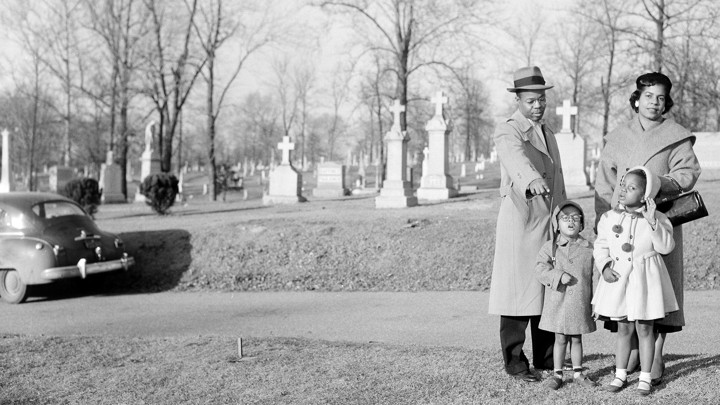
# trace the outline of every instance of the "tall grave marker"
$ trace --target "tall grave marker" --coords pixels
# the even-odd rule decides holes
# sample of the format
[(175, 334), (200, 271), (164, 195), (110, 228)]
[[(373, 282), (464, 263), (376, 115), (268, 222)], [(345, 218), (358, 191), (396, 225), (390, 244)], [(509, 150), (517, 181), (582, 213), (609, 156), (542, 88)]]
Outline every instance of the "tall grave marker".
[(268, 194), (263, 196), (263, 204), (268, 205), (278, 203), (283, 204), (303, 202), (307, 200), (301, 195), (302, 187), (302, 176), (292, 165), (290, 159), (290, 151), (294, 149), (294, 143), (290, 142), (290, 136), (284, 136), (282, 142), (278, 144), (278, 149), (282, 150), (282, 162), (271, 171), (269, 177), (269, 187)]
[(438, 92), (432, 100), (435, 105), (435, 114), (426, 125), (425, 129), (428, 133), (428, 142), (429, 156), (426, 156), (429, 160), (427, 164), (427, 171), (423, 170), (423, 175), (421, 179), (421, 186), (417, 191), (417, 197), (421, 199), (436, 200), (445, 200), (457, 196), (457, 191), (453, 186), (453, 179), (449, 174), (449, 162), (448, 158), (449, 142), (449, 135), (452, 129), (449, 120), (445, 118), (444, 106), (449, 100), (442, 92)]
[[(151, 121), (146, 127), (145, 132), (145, 149), (141, 156), (141, 171), (140, 182), (142, 183), (147, 176), (161, 172), (161, 164), (159, 152), (155, 147), (155, 139), (157, 138), (155, 135), (155, 121)], [(140, 194), (138, 186), (138, 190), (135, 195), (135, 202), (145, 202), (146, 199), (144, 195)]]
[(12, 181), (10, 160), (9, 145), (9, 133), (7, 129), (3, 129), (2, 134), (2, 164), (0, 178), (0, 193), (6, 193), (12, 191), (12, 187), (11, 182)]
[(101, 199), (103, 203), (122, 203), (127, 202), (122, 192), (122, 175), (120, 165), (115, 164), (112, 151), (107, 151), (106, 162), (102, 165), (100, 175), (99, 186), (102, 190), (102, 195)]
[(376, 208), (400, 208), (411, 207), (417, 205), (417, 197), (414, 196), (411, 184), (407, 179), (407, 144), (410, 139), (406, 131), (402, 131), (400, 125), (400, 114), (405, 111), (405, 107), (396, 99), (391, 109), (394, 115), (393, 125), (386, 135), (384, 139), (387, 144), (387, 166), (386, 179), (383, 184), (380, 194), (375, 200)]
[(560, 132), (555, 135), (562, 161), (562, 167), (567, 194), (588, 192), (590, 189), (585, 171), (586, 161), (585, 140), (580, 136), (574, 133), (571, 127), (571, 116), (576, 115), (578, 110), (576, 106), (571, 106), (570, 100), (564, 100), (562, 107), (557, 107), (556, 112), (558, 115), (562, 115), (562, 128)]

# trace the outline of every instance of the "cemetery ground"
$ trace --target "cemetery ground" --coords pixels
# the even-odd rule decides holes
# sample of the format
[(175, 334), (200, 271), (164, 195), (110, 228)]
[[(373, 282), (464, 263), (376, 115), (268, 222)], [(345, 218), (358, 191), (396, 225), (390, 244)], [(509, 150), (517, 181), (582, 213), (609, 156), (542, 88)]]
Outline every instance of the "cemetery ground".
[[(553, 393), (542, 384), (524, 384), (505, 377), (497, 342), (478, 342), (477, 348), (416, 346), (368, 342), (356, 343), (289, 337), (245, 337), (243, 359), (238, 358), (237, 336), (146, 336), (142, 337), (3, 335), (0, 341), (0, 403), (300, 403), (377, 404), (564, 403), (717, 403), (720, 378), (720, 347), (712, 344), (720, 334), (716, 290), (720, 288), (718, 243), (720, 192), (717, 181), (702, 181), (697, 185), (712, 216), (685, 226), (686, 289), (701, 296), (684, 331), (668, 337), (667, 378), (648, 398), (639, 399), (635, 392), (638, 374), (630, 375), (628, 388), (616, 395), (569, 384)], [(208, 202), (206, 197), (196, 197), (173, 208), (171, 217), (158, 217), (142, 204), (101, 206), (96, 219), (101, 228), (120, 233), (139, 264), (130, 271), (67, 284), (65, 289), (41, 289), (35, 299), (70, 299), (77, 295), (131, 295), (136, 293), (185, 291), (251, 293), (258, 291), (295, 291), (299, 294), (369, 291), (409, 294), (420, 291), (475, 291), (482, 300), (489, 285), (498, 202), (496, 190), (479, 190), (445, 202), (424, 202), (410, 209), (376, 210), (373, 194), (325, 200), (309, 198), (310, 202), (294, 205), (263, 206), (258, 199), (243, 200), (238, 192), (229, 193), (226, 202)], [(613, 368), (613, 336), (601, 329), (590, 336), (585, 347), (585, 365), (590, 376), (607, 385)], [(586, 224), (592, 224), (592, 198), (589, 193), (577, 199), (588, 214)], [(496, 329), (496, 323), (481, 326)]]

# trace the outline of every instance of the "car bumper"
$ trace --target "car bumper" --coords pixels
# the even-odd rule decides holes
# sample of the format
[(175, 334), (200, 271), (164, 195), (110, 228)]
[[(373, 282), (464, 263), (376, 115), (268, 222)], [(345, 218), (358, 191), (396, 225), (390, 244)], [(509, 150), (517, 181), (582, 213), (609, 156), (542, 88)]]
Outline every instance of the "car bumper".
[(96, 274), (120, 270), (126, 270), (136, 263), (133, 257), (128, 256), (117, 260), (86, 264), (83, 259), (76, 265), (51, 268), (42, 271), (41, 277), (46, 280), (55, 280), (80, 277), (84, 278), (88, 275)]

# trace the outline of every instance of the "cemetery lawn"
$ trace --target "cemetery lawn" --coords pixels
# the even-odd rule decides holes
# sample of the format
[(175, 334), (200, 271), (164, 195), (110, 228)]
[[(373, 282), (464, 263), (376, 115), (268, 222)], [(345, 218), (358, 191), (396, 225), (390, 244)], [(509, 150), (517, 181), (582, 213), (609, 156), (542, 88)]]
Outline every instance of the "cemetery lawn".
[[(640, 400), (635, 391), (638, 375), (631, 374), (628, 387), (617, 395), (569, 384), (554, 392), (542, 384), (525, 384), (509, 378), (502, 371), (500, 350), (405, 346), (376, 343), (351, 343), (295, 338), (249, 338), (244, 341), (244, 359), (238, 359), (237, 338), (216, 336), (179, 337), (41, 336), (0, 335), (0, 404), (111, 404), (244, 403), (277, 404), (508, 404), (561, 403), (605, 404), (717, 403), (720, 359), (716, 349), (705, 347), (704, 328), (688, 328), (676, 337), (683, 340), (683, 354), (667, 354), (668, 377), (651, 396)], [(80, 294), (167, 291), (361, 291), (486, 290), (489, 285), (497, 210), (496, 191), (481, 191), (445, 202), (398, 210), (375, 210), (373, 196), (309, 202), (295, 206), (264, 207), (258, 200), (244, 201), (230, 193), (227, 203), (192, 201), (176, 207), (170, 217), (158, 217), (142, 204), (102, 206), (97, 219), (101, 228), (120, 233), (139, 264), (127, 272), (65, 283)], [(712, 216), (685, 226), (686, 289), (718, 289), (718, 249), (720, 190), (716, 181), (697, 184)], [(610, 382), (614, 356), (587, 348), (584, 363), (589, 375), (604, 384)], [(593, 201), (589, 195), (577, 200), (589, 214), (587, 224), (590, 229)], [(65, 290), (57, 286), (44, 289), (49, 296)], [(710, 307), (700, 319), (717, 319)]]
[[(173, 291), (483, 291), (489, 288), (494, 249), (495, 225), (499, 203), (496, 190), (482, 190), (443, 202), (421, 202), (420, 206), (404, 209), (374, 209), (374, 195), (321, 200), (310, 197), (308, 203), (264, 207), (258, 197), (243, 201), (240, 192), (228, 193), (226, 202), (209, 202), (206, 197), (199, 197), (174, 207), (170, 216), (159, 217), (143, 204), (102, 205), (96, 217), (101, 228), (120, 233), (138, 265), (126, 273), (110, 274), (83, 282), (89, 293), (113, 293)], [(717, 181), (698, 182), (698, 187), (712, 215), (684, 226), (686, 275), (685, 289), (720, 289), (720, 259), (715, 250), (720, 244), (720, 188)], [(587, 214), (585, 237), (594, 240), (591, 229), (594, 219), (592, 193), (576, 198)]]
[[(633, 404), (640, 400), (635, 391), (638, 374), (629, 375), (629, 387), (617, 394), (606, 393), (599, 388), (585, 388), (570, 382), (570, 374), (566, 373), (567, 384), (557, 391), (550, 391), (544, 383), (526, 384), (507, 377), (502, 369), (499, 352), (467, 349), (346, 343), (292, 338), (251, 339), (244, 341), (245, 357), (240, 360), (237, 355), (237, 342), (234, 338), (207, 336), (186, 338), (55, 337), (0, 335), (0, 404), (200, 404), (475, 404)], [(719, 355), (703, 354), (701, 347), (692, 347), (693, 355), (667, 355), (668, 378), (650, 396), (640, 401), (645, 404), (675, 403), (680, 404), (717, 403)], [(613, 355), (589, 352), (584, 356), (588, 375), (606, 385), (612, 379)], [(692, 346), (701, 346), (701, 336), (684, 336)], [(683, 335), (695, 333), (696, 329), (683, 331)]]

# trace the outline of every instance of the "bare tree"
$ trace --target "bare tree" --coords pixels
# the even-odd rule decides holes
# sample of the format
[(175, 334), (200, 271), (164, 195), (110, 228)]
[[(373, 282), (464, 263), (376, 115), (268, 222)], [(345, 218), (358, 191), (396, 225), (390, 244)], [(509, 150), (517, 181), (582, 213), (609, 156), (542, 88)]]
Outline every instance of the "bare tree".
[[(648, 51), (652, 54), (652, 66), (655, 71), (662, 72), (666, 66), (665, 55), (669, 40), (675, 38), (677, 34), (671, 32), (671, 28), (684, 22), (690, 22), (702, 26), (701, 21), (707, 18), (705, 7), (707, 0), (641, 0), (641, 10), (635, 13), (648, 22), (653, 29), (649, 30), (641, 29), (633, 29), (627, 30), (644, 42), (650, 44)], [(703, 31), (696, 30), (697, 35)]]
[[(367, 46), (370, 51), (384, 53), (393, 61), (392, 70), (395, 76), (395, 87), (394, 98), (404, 105), (408, 105), (408, 86), (410, 76), (422, 68), (439, 62), (448, 63), (440, 59), (443, 47), (462, 40), (463, 36), (472, 31), (464, 29), (466, 24), (477, 22), (474, 7), (480, 6), (474, 2), (457, 1), (453, 2), (439, 2), (431, 0), (408, 1), (406, 0), (356, 1), (333, 0), (320, 2), (323, 7), (348, 11), (353, 15), (359, 17), (356, 26), (369, 41)], [(401, 129), (406, 130), (407, 126), (406, 113), (401, 113), (400, 118)]]
[(298, 133), (299, 141), (299, 157), (301, 170), (305, 170), (307, 162), (306, 151), (306, 134), (309, 111), (309, 97), (314, 85), (315, 73), (315, 66), (309, 62), (305, 64), (296, 67), (293, 79), (295, 94), (299, 105), (298, 118), (298, 123), (299, 129)]
[(332, 106), (332, 117), (330, 125), (328, 129), (328, 147), (327, 151), (329, 161), (334, 160), (335, 148), (336, 142), (343, 129), (341, 113), (340, 109), (347, 100), (349, 92), (348, 90), (349, 76), (352, 72), (354, 67), (346, 68), (338, 63), (332, 76), (331, 86)]
[[(273, 40), (272, 33), (267, 28), (272, 23), (268, 18), (268, 9), (262, 10), (259, 16), (250, 9), (244, 10), (225, 10), (223, 0), (211, 0), (199, 8), (200, 18), (193, 21), (193, 25), (205, 55), (206, 62), (202, 73), (206, 83), (206, 102), (208, 162), (210, 171), (211, 197), (213, 201), (217, 200), (218, 192), (216, 187), (217, 181), (216, 154), (216, 125), (228, 92), (248, 58), (268, 43)], [(220, 84), (217, 76), (217, 57), (218, 51), (227, 41), (236, 36), (240, 42), (238, 58), (230, 75), (224, 83)], [(192, 6), (188, 1), (184, 0), (188, 10), (192, 12)], [(241, 21), (242, 14), (247, 14), (246, 21)]]
[(533, 64), (534, 58), (534, 54), (538, 41), (541, 37), (541, 33), (546, 19), (543, 15), (543, 8), (542, 3), (530, 3), (529, 9), (525, 9), (520, 21), (514, 20), (502, 30), (509, 35), (515, 43), (519, 46), (522, 51), (523, 62), (525, 66), (529, 66)]
[(110, 114), (108, 152), (118, 151), (114, 156), (119, 164), (121, 171), (121, 191), (127, 199), (127, 167), (130, 129), (129, 122), (129, 115), (130, 102), (137, 92), (132, 86), (133, 81), (136, 77), (141, 63), (139, 48), (147, 38), (149, 31), (149, 11), (137, 0), (106, 0), (100, 3), (90, 0), (84, 0), (91, 17), (91, 28), (102, 39), (109, 55), (109, 63), (111, 67), (109, 113)]
[(269, 153), (275, 147), (277, 139), (277, 135), (283, 131), (278, 124), (279, 110), (278, 112), (277, 103), (271, 96), (255, 92), (248, 95), (238, 109), (237, 117), (239, 118), (238, 126), (243, 129), (243, 134), (239, 147), (242, 151), (241, 155), (253, 162), (263, 162), (263, 164), (268, 164), (270, 158)]
[(600, 87), (602, 98), (602, 134), (603, 140), (609, 129), (612, 95), (619, 86), (615, 82), (615, 71), (617, 63), (616, 58), (619, 52), (618, 48), (627, 29), (623, 17), (625, 13), (623, 9), (623, 4), (617, 0), (602, 0), (591, 4), (584, 4), (582, 8), (578, 9), (578, 13), (586, 18), (592, 23), (597, 24), (601, 29), (602, 45), (601, 49), (605, 72), (600, 81)]
[(192, 59), (192, 55), (203, 54), (195, 51), (197, 45), (194, 41), (193, 27), (197, 11), (197, 0), (192, 0), (188, 8), (174, 8), (174, 3), (161, 0), (143, 0), (150, 14), (154, 49), (144, 57), (147, 68), (148, 95), (151, 99), (159, 116), (159, 147), (161, 151), (161, 167), (164, 172), (172, 171), (173, 139), (180, 123), (181, 112), (206, 61), (206, 57)]
[(578, 113), (572, 121), (571, 128), (575, 134), (581, 134), (581, 118), (586, 105), (585, 101), (591, 98), (589, 89), (585, 89), (586, 82), (596, 68), (595, 64), (600, 55), (595, 44), (602, 42), (601, 34), (598, 25), (588, 24), (587, 19), (581, 18), (568, 23), (562, 27), (563, 33), (557, 37), (555, 53), (555, 58), (563, 72), (571, 80), (571, 103), (578, 107)]
[(273, 61), (273, 67), (276, 81), (275, 85), (280, 107), (280, 115), (282, 122), (283, 136), (290, 136), (290, 131), (298, 114), (298, 103), (299, 99), (294, 92), (294, 87), (290, 84), (292, 80), (289, 70), (289, 57), (286, 55)]
[(489, 124), (485, 116), (485, 107), (487, 103), (487, 95), (481, 81), (476, 78), (473, 65), (466, 65), (460, 68), (451, 69), (454, 78), (453, 93), (458, 95), (453, 103), (457, 106), (457, 117), (453, 119), (454, 123), (454, 133), (460, 134), (462, 150), (465, 160), (470, 160), (479, 153), (489, 153), (491, 149), (490, 131), (484, 130)]
[(7, 128), (12, 130), (12, 159), (11, 163), (14, 172), (22, 174), (25, 179), (27, 189), (34, 192), (37, 188), (36, 177), (37, 167), (43, 163), (47, 163), (54, 160), (54, 152), (61, 150), (60, 139), (54, 131), (60, 117), (53, 113), (53, 100), (43, 87), (44, 75), (44, 65), (40, 59), (39, 48), (30, 43), (23, 41), (26, 46), (25, 51), (29, 57), (30, 67), (29, 71), (17, 68), (13, 70), (13, 80), (15, 87), (13, 93), (1, 99), (0, 120)]
[(80, 66), (82, 62), (78, 36), (80, 29), (78, 22), (80, 18), (80, 0), (46, 0), (32, 5), (23, 2), (16, 2), (11, 12), (18, 18), (23, 37), (27, 41), (31, 41), (33, 37), (43, 49), (39, 54), (40, 60), (58, 80), (64, 96), (64, 103), (61, 112), (64, 125), (62, 153), (62, 161), (65, 166), (70, 166), (72, 146), (72, 127), (74, 90), (78, 85)]
[[(385, 175), (384, 171), (385, 151), (383, 137), (385, 136), (384, 129), (384, 121), (383, 116), (386, 111), (384, 100), (388, 99), (389, 95), (384, 92), (386, 85), (385, 81), (387, 78), (386, 74), (389, 70), (385, 61), (384, 62), (378, 53), (373, 56), (373, 64), (371, 68), (365, 75), (361, 90), (363, 103), (368, 107), (370, 131), (368, 131), (369, 141), (365, 142), (368, 144), (368, 153), (371, 160), (373, 159), (374, 145), (377, 145), (377, 155), (378, 166), (376, 172), (376, 187), (381, 188)], [(377, 131), (373, 130), (377, 124)], [(375, 135), (377, 135), (377, 141), (375, 141)]]

